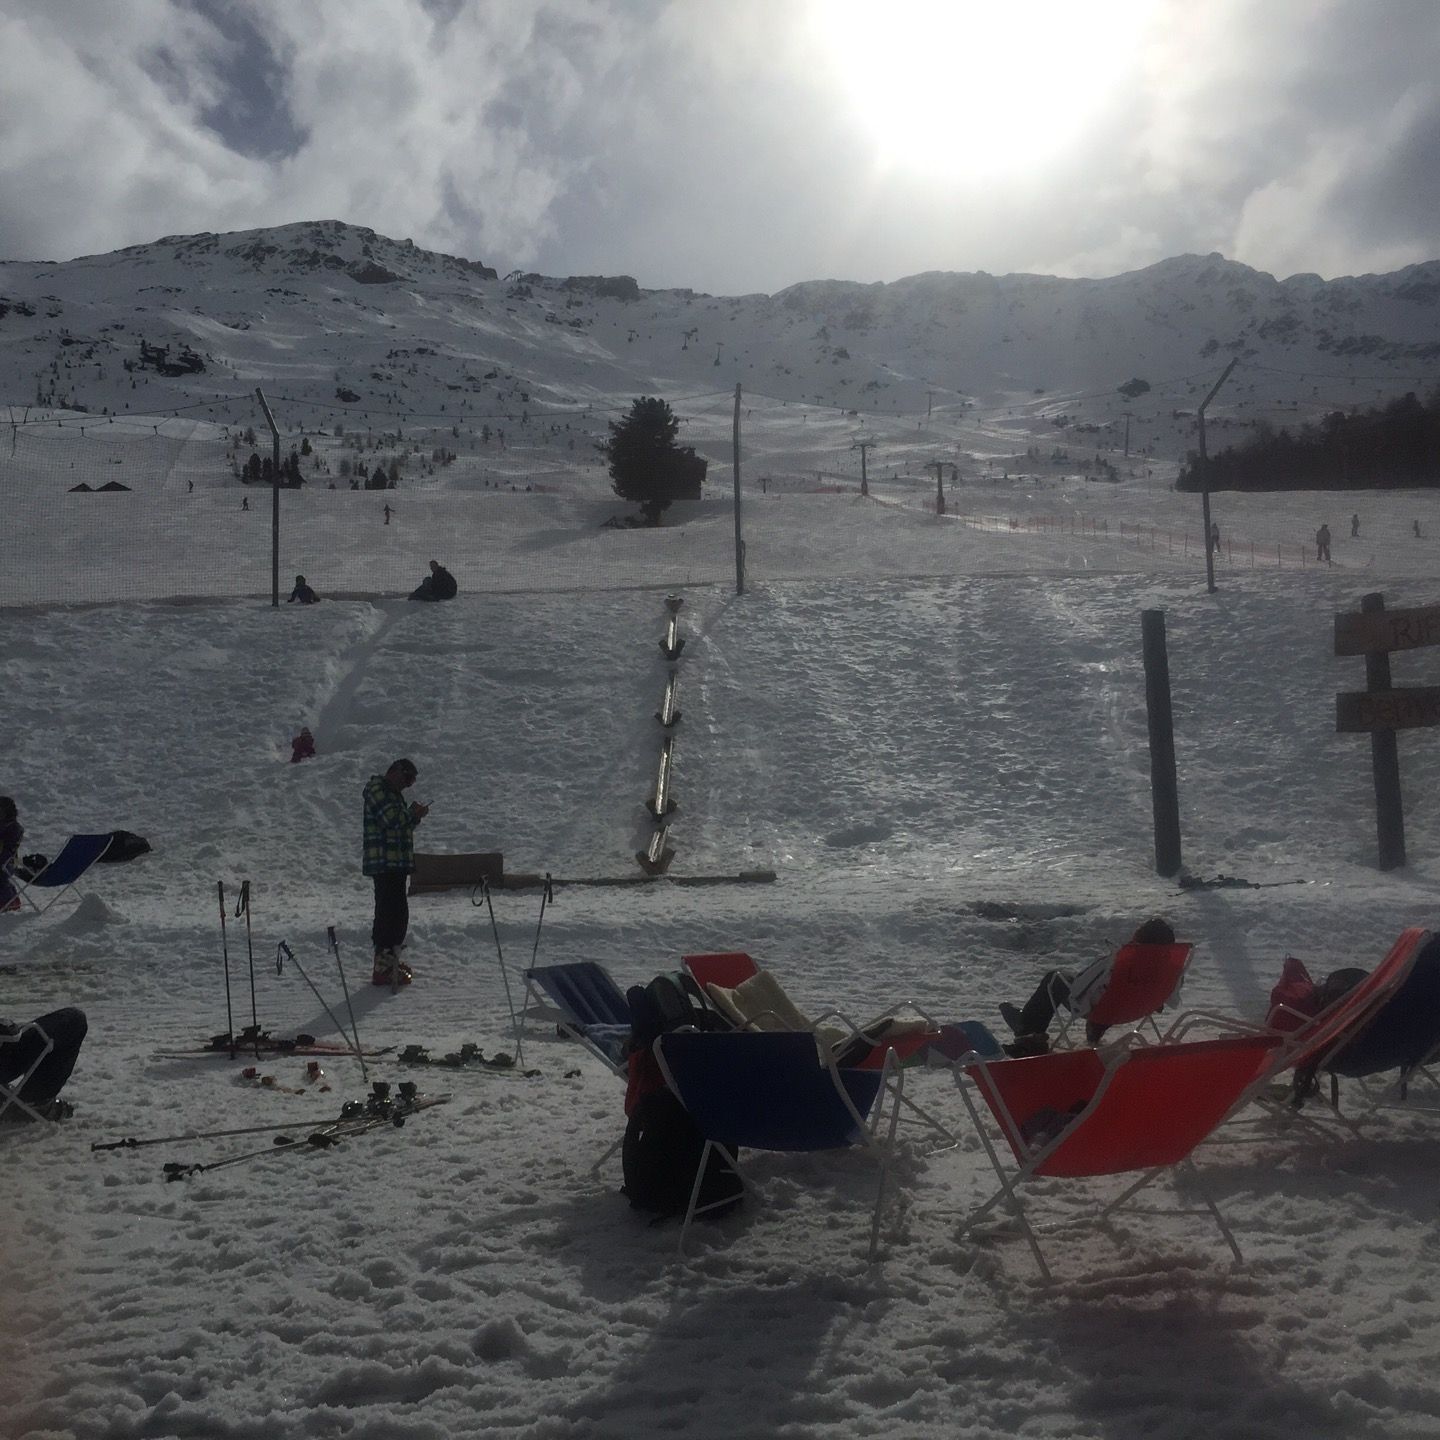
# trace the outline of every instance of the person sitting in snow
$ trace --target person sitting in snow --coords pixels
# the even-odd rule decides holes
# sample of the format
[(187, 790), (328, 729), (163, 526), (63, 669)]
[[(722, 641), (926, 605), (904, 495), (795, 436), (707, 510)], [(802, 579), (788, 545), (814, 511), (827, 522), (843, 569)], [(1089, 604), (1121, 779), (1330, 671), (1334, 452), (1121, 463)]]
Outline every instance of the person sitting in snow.
[(0, 796), (0, 912), (22, 909), (22, 902), (11, 878), (14, 873), (20, 844), (23, 838), (24, 831), (18, 820), (17, 805), (11, 796)]
[(295, 583), (287, 603), (298, 602), (304, 604), (310, 604), (317, 603), (320, 597), (308, 584), (303, 575), (296, 575)]
[[(1044, 1053), (1048, 1048), (1047, 1030), (1061, 1004), (1080, 1017), (1088, 1015), (1106, 993), (1114, 961), (1112, 954), (1095, 961), (1077, 973), (1055, 970), (1048, 971), (1023, 1007), (1001, 1002), (999, 1010), (1016, 1037), (1014, 1045), (1004, 1047), (1013, 1054)], [(1128, 943), (1167, 945), (1176, 943), (1175, 931), (1164, 918), (1155, 917), (1138, 926)], [(1086, 1023), (1086, 1043), (1095, 1044), (1104, 1036), (1105, 1028)]]
[(433, 558), (429, 563), (431, 573), (409, 597), (412, 600), (435, 602), (453, 599), (458, 592), (458, 585), (453, 575)]
[[(57, 1097), (71, 1074), (88, 1029), (85, 1013), (74, 1007), (65, 1007), (37, 1017), (38, 1029), (27, 1029), (26, 1025), (0, 1020), (0, 1037), (15, 1036), (15, 1040), (0, 1044), (0, 1080), (11, 1085), (36, 1065), (16, 1094), (44, 1118), (58, 1120), (73, 1115), (73, 1106)], [(30, 1120), (29, 1112), (12, 1103), (0, 1113), (0, 1122)], [(45, 1053), (47, 1038), (51, 1048)]]
[(292, 741), (292, 749), (291, 764), (298, 763), (315, 756), (316, 750), (314, 739), (308, 727), (304, 727)]

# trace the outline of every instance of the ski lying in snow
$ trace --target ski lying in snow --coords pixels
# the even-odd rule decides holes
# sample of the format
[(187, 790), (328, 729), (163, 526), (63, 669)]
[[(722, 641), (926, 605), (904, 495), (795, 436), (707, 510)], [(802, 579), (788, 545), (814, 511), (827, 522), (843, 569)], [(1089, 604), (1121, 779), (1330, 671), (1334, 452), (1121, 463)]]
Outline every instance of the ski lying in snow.
[(521, 1078), (532, 1078), (540, 1075), (540, 1070), (518, 1068), (513, 1057), (503, 1053), (486, 1058), (478, 1045), (466, 1043), (457, 1051), (434, 1057), (425, 1047), (415, 1044), (404, 1046), (397, 1058), (400, 1064), (412, 1066), (425, 1066), (460, 1071), (470, 1071)]
[(180, 1180), (284, 1150), (315, 1150), (332, 1148), (348, 1140), (378, 1129), (402, 1127), (410, 1116), (450, 1100), (450, 1093), (426, 1094), (420, 1092), (413, 1082), (403, 1082), (396, 1087), (398, 1093), (392, 1097), (390, 1084), (374, 1081), (371, 1095), (364, 1100), (347, 1102), (336, 1119), (302, 1135), (276, 1134), (271, 1144), (265, 1147), (225, 1157), (216, 1161), (191, 1164), (168, 1162), (162, 1167), (166, 1181)]
[[(349, 1056), (358, 1052), (348, 1043), (317, 1040), (314, 1036), (302, 1033), (292, 1037), (275, 1037), (264, 1031), (257, 1034), (218, 1034), (202, 1045), (181, 1050), (156, 1052), (156, 1058), (186, 1058), (191, 1056), (215, 1054), (242, 1059), (247, 1057), (280, 1055)], [(381, 1056), (395, 1050), (394, 1045), (375, 1049), (363, 1049), (358, 1053), (367, 1057)]]

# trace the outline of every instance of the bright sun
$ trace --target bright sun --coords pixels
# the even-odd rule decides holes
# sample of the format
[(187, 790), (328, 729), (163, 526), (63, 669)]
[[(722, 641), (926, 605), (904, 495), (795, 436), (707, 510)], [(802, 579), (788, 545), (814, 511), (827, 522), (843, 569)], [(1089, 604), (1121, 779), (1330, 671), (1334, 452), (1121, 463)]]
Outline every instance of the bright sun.
[(1138, 40), (1148, 0), (849, 0), (819, 0), (814, 15), (819, 47), (882, 165), (953, 177), (1031, 170), (1062, 149), (1078, 128), (1102, 103)]

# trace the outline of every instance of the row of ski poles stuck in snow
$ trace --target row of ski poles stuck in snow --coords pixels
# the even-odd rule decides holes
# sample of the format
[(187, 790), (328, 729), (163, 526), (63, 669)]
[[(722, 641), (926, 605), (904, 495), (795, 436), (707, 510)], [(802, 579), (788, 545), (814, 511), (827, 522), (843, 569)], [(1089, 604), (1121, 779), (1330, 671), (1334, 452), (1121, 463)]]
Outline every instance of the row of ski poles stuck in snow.
[[(228, 910), (224, 880), (217, 882), (225, 994), (227, 1030), (218, 1049), (228, 1049), (232, 1059), (247, 1048), (252, 1048), (257, 1059), (261, 1057), (262, 1031), (258, 1017), (250, 880), (242, 880), (232, 918), (244, 920), (252, 1017), (250, 1026), (237, 1033), (235, 1028), (227, 924)], [(340, 1021), (289, 944), (283, 939), (276, 944), (275, 974), (283, 975), (286, 962), (293, 964), (360, 1065), (363, 1080), (369, 1080), (335, 925), (325, 928), (329, 948), (334, 957), (349, 1021), (349, 1029)], [(471, 904), (487, 910), (515, 1042), (517, 1066), (524, 1065), (522, 1019), (515, 1007), (510, 977), (502, 946), (489, 883), (483, 879), (471, 893)], [(546, 907), (553, 901), (553, 877), (546, 872), (532, 950), (532, 968), (536, 963)]]

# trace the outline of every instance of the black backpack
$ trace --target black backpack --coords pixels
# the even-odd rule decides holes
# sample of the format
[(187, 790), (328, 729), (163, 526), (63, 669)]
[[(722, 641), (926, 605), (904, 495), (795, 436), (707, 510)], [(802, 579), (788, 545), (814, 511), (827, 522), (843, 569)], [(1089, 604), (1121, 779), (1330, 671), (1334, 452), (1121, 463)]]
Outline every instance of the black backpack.
[[(685, 1213), (704, 1149), (704, 1138), (669, 1087), (660, 1086), (643, 1095), (636, 1103), (628, 1121), (622, 1145), (623, 1191), (633, 1208), (665, 1216)], [(679, 1028), (728, 1028), (725, 1021), (709, 1007), (689, 976), (659, 975), (645, 987), (635, 986), (626, 993), (632, 1016), (631, 1051), (648, 1050), (660, 1035)], [(719, 1206), (710, 1215), (726, 1214), (743, 1196), (743, 1183), (719, 1152), (710, 1152), (696, 1207)], [(720, 1147), (732, 1162), (737, 1152), (731, 1147)]]
[[(1355, 1037), (1323, 1061), (1323, 1069), (1332, 1075), (1332, 1103), (1338, 1103), (1338, 1077), (1361, 1078), (1398, 1069), (1403, 1094), (1410, 1072), (1440, 1047), (1440, 937), (1432, 938), (1418, 954), (1409, 975), (1394, 994)], [(1363, 970), (1334, 971), (1316, 990), (1323, 1004), (1332, 1003), (1366, 975)], [(1317, 1090), (1316, 1064), (1297, 1071), (1294, 1089), (1297, 1104)]]
[[(685, 1214), (704, 1148), (704, 1138), (685, 1109), (668, 1088), (660, 1088), (642, 1097), (629, 1119), (622, 1146), (623, 1190), (632, 1208), (652, 1212), (660, 1216)], [(709, 1215), (727, 1213), (742, 1198), (743, 1186), (738, 1175), (717, 1150), (710, 1153), (697, 1200), (697, 1210), (716, 1205)], [(731, 1147), (719, 1147), (732, 1162), (737, 1152)]]

